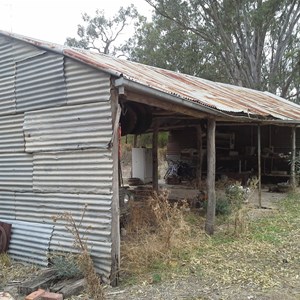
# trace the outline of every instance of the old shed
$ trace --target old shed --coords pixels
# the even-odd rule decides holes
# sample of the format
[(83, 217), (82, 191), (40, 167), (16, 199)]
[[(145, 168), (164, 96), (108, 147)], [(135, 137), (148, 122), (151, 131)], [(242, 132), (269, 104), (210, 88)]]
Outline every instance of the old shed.
[[(80, 230), (84, 232), (88, 228), (87, 236), (95, 266), (105, 280), (116, 280), (120, 258), (119, 207), (119, 164), (118, 160), (119, 126), (120, 121), (123, 134), (139, 134), (145, 132), (153, 132), (153, 187), (157, 190), (157, 133), (161, 130), (173, 130), (183, 128), (195, 128), (193, 138), (198, 152), (198, 178), (201, 174), (202, 160), (201, 150), (206, 147), (208, 193), (209, 201), (207, 230), (213, 232), (214, 207), (215, 156), (216, 126), (249, 128), (241, 135), (249, 134), (254, 140), (258, 175), (261, 175), (261, 134), (266, 131), (271, 139), (276, 139), (276, 133), (269, 133), (269, 128), (285, 128), (285, 145), (292, 154), (292, 162), (296, 155), (296, 128), (300, 122), (300, 106), (268, 93), (209, 81), (199, 78), (77, 49), (69, 48), (1, 31), (0, 33), (0, 220), (12, 224), (12, 237), (9, 252), (13, 258), (46, 266), (49, 252), (58, 251), (74, 251), (73, 239), (62, 223), (53, 221), (53, 216), (69, 211), (78, 222), (83, 209), (87, 210)], [(295, 180), (295, 166), (293, 162), (290, 175)], [(206, 139), (201, 139), (205, 130)]]

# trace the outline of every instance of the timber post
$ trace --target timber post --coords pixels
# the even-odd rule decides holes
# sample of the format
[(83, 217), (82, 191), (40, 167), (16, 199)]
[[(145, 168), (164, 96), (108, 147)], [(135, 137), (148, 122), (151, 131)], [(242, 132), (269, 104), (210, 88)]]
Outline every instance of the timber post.
[(261, 177), (261, 127), (262, 126), (258, 125), (257, 132), (257, 146), (258, 144), (257, 150), (258, 168), (258, 205), (260, 209), (262, 206), (262, 194)]
[(156, 121), (154, 125), (152, 141), (152, 158), (153, 162), (152, 177), (152, 182), (153, 190), (157, 192), (158, 192), (158, 122)]
[(215, 119), (208, 119), (207, 134), (207, 187), (208, 201), (206, 218), (205, 229), (206, 233), (210, 235), (214, 234), (215, 212), (216, 203), (215, 182), (216, 157), (215, 141), (215, 137), (216, 123)]
[(292, 127), (292, 143), (291, 168), (291, 184), (293, 191), (295, 191), (297, 183), (296, 182), (296, 127)]
[(112, 247), (111, 251), (112, 261), (110, 281), (112, 286), (117, 286), (119, 281), (120, 259), (120, 220), (119, 197), (119, 138), (118, 134), (119, 128), (119, 123), (120, 113), (121, 109), (118, 103), (118, 94), (116, 90), (111, 90), (111, 100), (113, 123), (113, 130), (112, 149), (113, 171), (113, 181), (112, 186), (113, 190), (112, 203), (111, 211), (112, 209), (111, 231)]
[(197, 151), (198, 155), (197, 162), (197, 169), (196, 173), (197, 181), (197, 188), (199, 189), (201, 188), (202, 166), (202, 130), (201, 125), (199, 125), (196, 127), (197, 133)]

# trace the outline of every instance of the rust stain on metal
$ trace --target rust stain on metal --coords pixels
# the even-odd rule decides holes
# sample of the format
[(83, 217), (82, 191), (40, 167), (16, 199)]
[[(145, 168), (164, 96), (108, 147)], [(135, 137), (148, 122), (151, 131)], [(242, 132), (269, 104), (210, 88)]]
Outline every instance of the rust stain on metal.
[(272, 118), (276, 120), (300, 121), (300, 106), (274, 95), (267, 93), (227, 84), (219, 83), (175, 72), (112, 57), (107, 55), (94, 53), (86, 50), (70, 48), (6, 32), (0, 31), (1, 34), (32, 44), (36, 46), (58, 52), (115, 76), (119, 77), (123, 76), (126, 79), (161, 92), (178, 97), (184, 100), (199, 104), (199, 106), (206, 106), (230, 114), (239, 114), (268, 120)]

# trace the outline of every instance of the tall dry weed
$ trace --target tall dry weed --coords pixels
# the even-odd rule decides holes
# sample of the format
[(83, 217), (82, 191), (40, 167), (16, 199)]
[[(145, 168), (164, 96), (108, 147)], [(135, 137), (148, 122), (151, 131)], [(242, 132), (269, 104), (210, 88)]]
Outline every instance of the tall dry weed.
[(81, 218), (79, 223), (76, 222), (71, 213), (67, 212), (57, 216), (53, 217), (54, 222), (60, 220), (64, 222), (65, 227), (72, 235), (74, 239), (74, 246), (79, 252), (76, 257), (78, 266), (84, 277), (86, 281), (88, 295), (94, 300), (104, 300), (105, 298), (104, 292), (103, 288), (101, 284), (101, 280), (96, 272), (90, 253), (86, 237), (85, 236), (86, 232), (83, 234), (80, 233), (80, 229), (84, 218), (87, 206), (86, 205), (82, 213)]
[(140, 274), (149, 268), (158, 261), (167, 261), (171, 259), (176, 250), (183, 249), (187, 246), (186, 242), (189, 238), (191, 230), (189, 223), (185, 219), (185, 213), (187, 209), (187, 203), (183, 202), (180, 206), (178, 203), (171, 204), (168, 200), (168, 192), (164, 191), (158, 194), (154, 193), (155, 194), (142, 204), (132, 203), (130, 209), (130, 217), (126, 228), (128, 233), (126, 238), (122, 243), (121, 252), (122, 250), (122, 267), (123, 271), (135, 274)]

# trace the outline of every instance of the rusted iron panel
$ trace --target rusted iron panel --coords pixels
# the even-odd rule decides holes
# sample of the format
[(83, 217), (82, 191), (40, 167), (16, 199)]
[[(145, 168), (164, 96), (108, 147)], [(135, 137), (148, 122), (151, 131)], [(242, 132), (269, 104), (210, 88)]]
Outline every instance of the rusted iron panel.
[(65, 49), (64, 53), (69, 56), (75, 58), (98, 68), (109, 73), (124, 77), (129, 80), (165, 93), (208, 107), (231, 114), (242, 113), (251, 118), (259, 117), (286, 120), (295, 120), (300, 121), (300, 106), (290, 102), (272, 94), (226, 84), (218, 83), (187, 75), (167, 70), (115, 58), (110, 56), (99, 54), (89, 52), (85, 50), (76, 49)]
[(85, 64), (66, 58), (65, 61), (65, 72), (67, 88), (67, 103), (70, 105), (81, 103), (100, 102), (108, 102), (110, 98), (110, 76), (106, 73), (100, 71)]
[(25, 113), (24, 128), (26, 147), (26, 152), (55, 151), (72, 150), (92, 148), (106, 148), (111, 139), (112, 131), (111, 110), (109, 102), (101, 102), (82, 105), (66, 106), (58, 108), (48, 109)]
[(13, 115), (2, 117), (0, 117), (0, 153), (23, 152), (24, 152), (25, 146), (23, 130), (23, 114), (19, 114), (17, 115)]
[(32, 191), (33, 164), (33, 159), (31, 154), (21, 153), (0, 153), (0, 190), (17, 191)]
[(83, 193), (106, 194), (111, 194), (112, 186), (112, 158), (110, 150), (98, 149), (96, 150), (90, 150), (43, 153), (38, 153), (34, 154), (33, 187), (34, 191), (39, 192), (44, 192)]
[(16, 63), (16, 95), (17, 111), (20, 112), (31, 111), (66, 104), (66, 88), (64, 76), (64, 57), (59, 55), (50, 53), (46, 53), (44, 54), (35, 56)]
[(0, 78), (0, 117), (1, 115), (5, 115), (14, 114), (16, 111), (15, 90), (14, 82), (15, 78), (14, 76), (7, 76), (9, 77)]
[[(59, 194), (55, 193), (51, 194), (43, 193), (16, 193), (16, 219), (31, 222), (41, 222), (46, 224), (55, 224), (54, 230), (50, 245), (50, 251), (60, 251), (77, 252), (74, 248), (74, 239), (67, 230), (65, 225), (67, 225), (64, 221), (58, 220), (54, 223), (53, 220), (54, 217), (66, 213), (70, 213), (78, 226), (80, 234), (84, 235), (92, 252), (92, 256), (95, 262), (95, 266), (100, 273), (108, 277), (111, 265), (111, 209), (112, 195), (76, 194)], [(78, 225), (82, 218), (81, 226)]]
[(10, 257), (18, 261), (22, 261), (28, 263), (32, 263), (43, 266), (48, 266), (48, 262), (50, 241), (53, 231), (54, 225), (52, 224), (35, 223), (31, 222), (25, 222), (17, 220), (12, 220), (0, 219), (2, 221), (12, 224), (12, 233), (8, 253)]
[(271, 94), (226, 84), (222, 84), (175, 72), (128, 61), (101, 54), (94, 53), (84, 50), (79, 49), (63, 48), (57, 45), (17, 35), (1, 32), (3, 34), (45, 49), (60, 53), (106, 72), (117, 77), (121, 76), (129, 80), (179, 98), (199, 104), (199, 111), (203, 105), (216, 110), (228, 113), (229, 116), (233, 114), (241, 113), (251, 118), (289, 120), (293, 120), (300, 121), (300, 107)]
[(284, 100), (274, 95), (231, 85), (218, 83), (187, 75), (124, 60), (101, 54), (93, 53), (86, 50), (68, 48), (22, 36), (1, 31), (2, 35), (11, 37), (54, 52), (63, 54), (71, 58), (73, 58), (107, 73), (117, 77), (123, 77), (142, 86), (149, 87), (160, 92), (177, 97), (184, 100), (199, 104), (199, 110), (201, 110), (201, 106), (209, 107), (217, 111), (227, 112), (228, 116), (238, 113), (242, 114), (250, 119), (257, 118), (261, 120), (275, 119), (282, 120), (293, 120), (300, 121), (299, 106)]
[(15, 219), (15, 197), (13, 192), (7, 191), (0, 191), (0, 220), (5, 219), (9, 220), (14, 219)]

